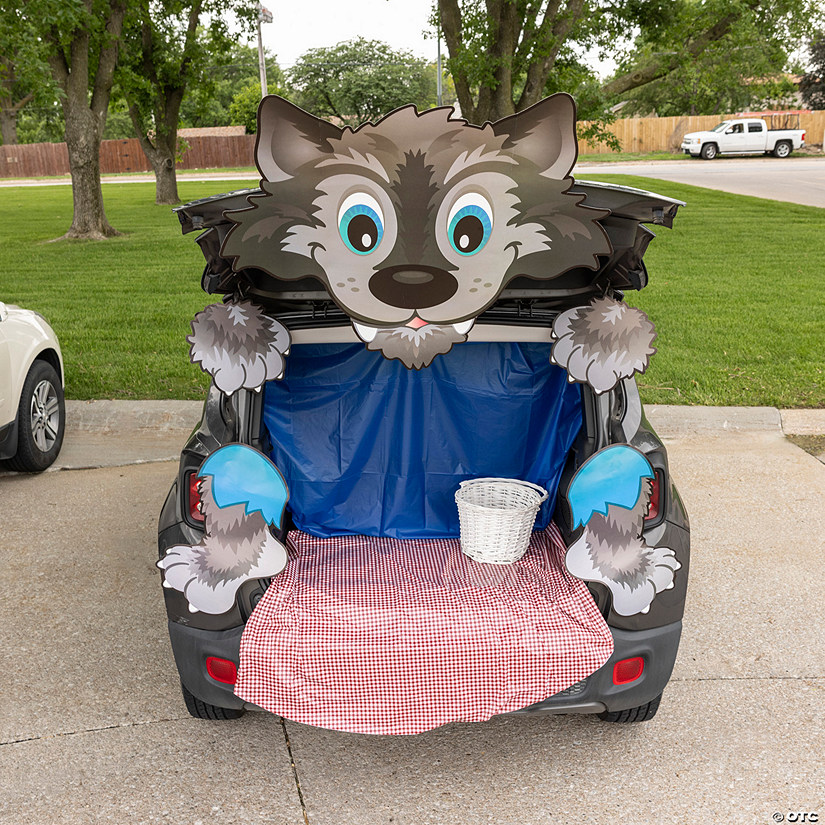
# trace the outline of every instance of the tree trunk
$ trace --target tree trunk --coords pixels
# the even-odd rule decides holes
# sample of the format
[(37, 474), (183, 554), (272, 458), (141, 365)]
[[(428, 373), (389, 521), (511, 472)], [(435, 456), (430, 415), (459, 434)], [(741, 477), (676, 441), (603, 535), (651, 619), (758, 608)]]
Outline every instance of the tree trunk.
[[(169, 141), (158, 136), (152, 141), (144, 133), (137, 131), (139, 141), (142, 149), (152, 167), (156, 182), (156, 204), (169, 205), (180, 203), (177, 186), (174, 149), (169, 145)], [(177, 139), (176, 130), (172, 139), (176, 145)]]
[(142, 149), (153, 170), (156, 181), (156, 204), (169, 205), (180, 203), (177, 187), (175, 160), (177, 141), (177, 127), (171, 128), (171, 134), (161, 134), (157, 133), (151, 138), (145, 131), (136, 105), (132, 101), (129, 105), (129, 113), (138, 139)]
[(166, 204), (171, 205), (180, 203), (177, 187), (175, 163), (173, 157), (167, 157), (158, 165), (152, 162), (153, 169), (156, 179), (156, 204)]
[(66, 116), (66, 139), (73, 190), (73, 218), (71, 227), (64, 237), (100, 240), (121, 234), (110, 226), (105, 214), (102, 192), (99, 159), (100, 135), (97, 118), (91, 111), (85, 101), (75, 101), (73, 105), (63, 105)]
[(18, 141), (17, 134), (17, 110), (13, 108), (2, 108), (0, 111), (0, 134), (2, 137), (2, 145), (7, 146), (16, 145)]
[[(50, 29), (46, 38), (52, 46), (48, 61), (55, 79), (63, 92), (62, 103), (66, 126), (65, 130), (73, 192), (73, 220), (69, 230), (64, 237), (99, 240), (121, 234), (110, 226), (104, 211), (100, 174), (100, 141), (105, 125), (124, 14), (127, 0), (111, 0), (105, 26), (105, 36), (99, 43), (92, 43), (92, 33), (88, 26), (78, 23), (63, 33), (56, 27)], [(92, 11), (92, 0), (85, 1), (88, 13)]]
[(17, 120), (20, 110), (34, 98), (32, 93), (27, 94), (14, 104), (9, 83), (4, 83), (5, 88), (0, 93), (0, 133), (3, 145), (16, 145), (18, 141), (17, 130)]
[[(586, 12), (583, 0), (550, 0), (539, 20), (541, 3), (518, 3), (513, 0), (487, 0), (485, 4), (491, 44), (486, 56), (491, 66), (491, 76), (488, 81), (479, 83), (477, 98), (474, 102), (468, 71), (461, 61), (476, 62), (478, 57), (466, 55), (467, 43), (459, 0), (438, 0), (441, 26), (452, 63), (451, 69), (463, 117), (476, 124), (499, 120), (538, 102), (543, 95), (546, 83), (561, 48)], [(525, 85), (516, 100), (517, 79), (526, 71)]]

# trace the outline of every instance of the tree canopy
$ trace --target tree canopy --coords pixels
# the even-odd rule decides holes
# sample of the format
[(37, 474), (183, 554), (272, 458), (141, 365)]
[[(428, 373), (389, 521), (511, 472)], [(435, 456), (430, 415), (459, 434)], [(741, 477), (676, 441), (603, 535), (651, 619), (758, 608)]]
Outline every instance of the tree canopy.
[(47, 107), (56, 99), (56, 89), (47, 64), (45, 44), (37, 37), (36, 28), (19, 3), (4, 4), (0, 20), (0, 132), (3, 144), (10, 145), (18, 142), (17, 128), (19, 115), (31, 102), (40, 107)]
[[(182, 127), (216, 126), (244, 122), (233, 118), (231, 110), (234, 99), (252, 84), (260, 88), (260, 79), (257, 48), (234, 42), (227, 51), (223, 49), (210, 49), (210, 57), (206, 62), (203, 75), (196, 82), (189, 85), (181, 107), (180, 118)], [(275, 93), (285, 94), (285, 77), (272, 53), (265, 49), (265, 58), (269, 88)], [(255, 131), (247, 126), (248, 131)]]
[(794, 89), (782, 73), (788, 63), (790, 54), (809, 28), (811, 15), (805, 0), (775, 0), (769, 3), (756, 0), (683, 0), (672, 5), (667, 26), (644, 26), (620, 61), (617, 77), (605, 85), (607, 97), (621, 97), (628, 101), (627, 113), (644, 115), (654, 112), (660, 116), (726, 113), (748, 108), (763, 100), (779, 99)]
[(803, 75), (800, 85), (800, 91), (805, 105), (813, 109), (825, 109), (825, 28), (814, 33), (809, 46), (809, 53), (811, 64), (811, 69)]
[(289, 80), (294, 90), (293, 99), (297, 104), (319, 117), (336, 118), (344, 124), (354, 127), (368, 120), (375, 120), (392, 110), (406, 104), (413, 103), (421, 109), (432, 107), (435, 103), (436, 91), (435, 74), (429, 69), (427, 61), (413, 57), (412, 52), (394, 50), (383, 42), (359, 38), (328, 48), (311, 49), (303, 54), (289, 73)]
[(655, 95), (656, 86), (648, 90), (651, 100), (674, 100), (674, 108), (697, 107), (708, 110), (723, 104), (723, 90), (734, 82), (737, 88), (747, 87), (747, 81), (782, 70), (790, 52), (814, 15), (814, 0), (482, 0), (438, 0), (435, 22), (441, 26), (449, 52), (448, 66), (453, 76), (462, 113), (473, 122), (498, 119), (537, 103), (549, 90), (563, 87), (565, 71), (569, 80), (571, 67), (584, 65), (584, 55), (595, 52), (618, 61), (618, 70), (612, 78), (594, 87), (594, 73), (580, 79), (593, 103), (599, 99), (606, 105), (624, 99), (635, 90), (657, 83), (662, 94)]
[(175, 160), (177, 153), (177, 133), (182, 103), (187, 89), (191, 84), (202, 81), (207, 74), (206, 68), (218, 54), (231, 52), (234, 40), (227, 23), (228, 13), (250, 25), (257, 14), (257, 4), (242, 0), (142, 0), (131, 6), (124, 30), (121, 57), (117, 71), (118, 84), (128, 104), (128, 111), (138, 138), (156, 176), (156, 203), (177, 203), (178, 199), (175, 171)]

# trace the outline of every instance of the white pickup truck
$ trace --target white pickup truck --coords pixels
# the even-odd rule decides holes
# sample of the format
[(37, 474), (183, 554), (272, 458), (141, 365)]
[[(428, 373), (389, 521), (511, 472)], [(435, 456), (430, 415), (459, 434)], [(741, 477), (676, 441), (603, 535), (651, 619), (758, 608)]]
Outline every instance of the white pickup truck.
[(725, 120), (709, 131), (693, 132), (684, 136), (681, 146), (685, 153), (711, 161), (716, 155), (765, 154), (771, 153), (777, 158), (787, 158), (794, 149), (798, 149), (804, 145), (805, 131), (798, 129), (769, 129), (766, 120), (759, 118)]

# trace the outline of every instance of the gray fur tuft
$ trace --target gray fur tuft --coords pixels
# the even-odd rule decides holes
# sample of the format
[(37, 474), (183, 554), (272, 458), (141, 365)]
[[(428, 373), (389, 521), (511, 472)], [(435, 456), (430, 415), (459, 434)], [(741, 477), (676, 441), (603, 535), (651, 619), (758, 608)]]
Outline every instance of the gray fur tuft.
[(586, 525), (580, 538), (569, 547), (566, 557), (566, 567), (574, 575), (585, 580), (603, 582), (609, 589), (613, 599), (613, 609), (620, 615), (628, 616), (647, 611), (656, 594), (672, 587), (675, 571), (681, 567), (672, 550), (665, 547), (652, 547), (646, 544), (643, 534), (644, 519), (649, 507), (651, 491), (651, 479), (645, 477), (638, 501), (630, 509), (608, 504), (607, 516), (595, 512)]
[(574, 308), (560, 314), (553, 324), (553, 336), (556, 340), (552, 350), (551, 361), (566, 369), (573, 380), (590, 385), (598, 393), (609, 391), (621, 380), (645, 371), (651, 355), (657, 351), (652, 345), (656, 335), (654, 326), (643, 312), (611, 298), (596, 298), (589, 306)]
[(233, 607), (238, 588), (247, 580), (274, 576), (283, 570), (288, 559), (284, 546), (272, 536), (260, 513), (256, 511), (248, 515), (243, 504), (219, 508), (212, 497), (211, 477), (200, 481), (201, 508), (205, 518), (205, 535), (197, 545), (178, 545), (170, 547), (157, 565), (164, 573), (164, 587), (175, 589), (183, 593), (192, 612), (201, 611), (212, 614), (225, 613)]
[(622, 586), (635, 590), (645, 582), (651, 565), (650, 549), (638, 535), (617, 528), (616, 522), (595, 513), (585, 529), (585, 540), (594, 568), (604, 577)]
[(284, 354), (289, 350), (290, 338), (288, 330), (281, 324), (268, 316), (253, 302), (232, 300), (226, 303), (212, 304), (196, 315), (191, 323), (192, 334), (186, 338), (190, 345), (191, 360), (212, 376), (216, 386), (228, 395), (242, 388), (251, 390), (262, 386), (266, 381), (280, 377), (284, 369)]
[(381, 352), (385, 358), (399, 360), (409, 369), (420, 369), (429, 365), (437, 355), (447, 353), (454, 344), (464, 342), (468, 335), (459, 333), (451, 326), (431, 325), (418, 329), (400, 327), (379, 331), (373, 340), (367, 344), (367, 349)]
[(209, 530), (201, 541), (202, 551), (197, 557), (195, 565), (200, 581), (213, 587), (222, 581), (246, 577), (259, 560), (264, 542), (269, 530), (259, 511), (246, 515), (244, 503), (222, 508), (218, 507), (212, 496), (211, 479), (202, 479), (199, 485), (203, 512), (208, 520)]

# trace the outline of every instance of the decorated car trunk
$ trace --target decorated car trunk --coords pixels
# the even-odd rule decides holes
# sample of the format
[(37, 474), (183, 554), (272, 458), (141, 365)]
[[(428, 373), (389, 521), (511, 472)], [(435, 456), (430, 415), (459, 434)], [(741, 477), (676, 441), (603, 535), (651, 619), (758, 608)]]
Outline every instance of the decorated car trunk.
[[(655, 351), (652, 321), (624, 301), (624, 293), (647, 285), (643, 255), (654, 234), (643, 224), (671, 226), (680, 202), (639, 190), (575, 180), (575, 106), (567, 95), (556, 95), (513, 117), (476, 128), (441, 108), (422, 113), (408, 106), (353, 131), (320, 120), (274, 96), (261, 102), (256, 153), (262, 186), (190, 203), (177, 210), (184, 232), (196, 231), (206, 262), (202, 288), (221, 297), (192, 321), (191, 359), (213, 377), (202, 420), (187, 444), (159, 522), (159, 548), (170, 635), (188, 709), (199, 718), (230, 718), (256, 706), (308, 724), (368, 733), (414, 733), (446, 723), (521, 711), (591, 712), (611, 721), (645, 720), (654, 716), (678, 649), (688, 568), (689, 538), (687, 516), (670, 479), (664, 447), (644, 420), (635, 379)], [(455, 493), (478, 478), (540, 490), (522, 551), (481, 561), (468, 547), (467, 521), (459, 522)], [(473, 541), (492, 534), (499, 504), (480, 508)]]

